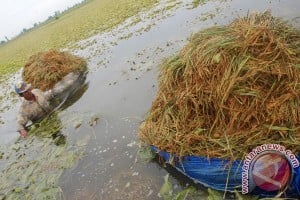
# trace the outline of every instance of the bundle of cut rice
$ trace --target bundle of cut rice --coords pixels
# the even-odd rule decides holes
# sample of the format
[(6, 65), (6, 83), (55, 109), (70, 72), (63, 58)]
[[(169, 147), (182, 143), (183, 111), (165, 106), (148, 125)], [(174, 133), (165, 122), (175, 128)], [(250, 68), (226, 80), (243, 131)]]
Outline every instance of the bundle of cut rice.
[(234, 159), (241, 158), (253, 148), (263, 143), (279, 143), (299, 154), (300, 150), (300, 37), (300, 31), (296, 29), (279, 19), (273, 17), (267, 12), (262, 14), (257, 14), (236, 20), (228, 26), (219, 26), (210, 28), (196, 33), (178, 55), (165, 62), (161, 68), (158, 94), (145, 120), (141, 125), (139, 135), (142, 141), (155, 146), (162, 150), (179, 155), (203, 155), (211, 157), (228, 158)]
[(83, 72), (87, 70), (87, 65), (86, 61), (79, 57), (73, 55), (67, 52), (60, 52), (55, 50), (51, 50), (46, 52), (40, 52), (36, 54), (31, 56), (27, 62), (24, 67), (22, 76), (24, 81), (31, 83), (34, 88), (38, 88), (42, 90), (46, 90), (51, 88), (59, 81), (65, 76), (69, 73), (77, 71)]

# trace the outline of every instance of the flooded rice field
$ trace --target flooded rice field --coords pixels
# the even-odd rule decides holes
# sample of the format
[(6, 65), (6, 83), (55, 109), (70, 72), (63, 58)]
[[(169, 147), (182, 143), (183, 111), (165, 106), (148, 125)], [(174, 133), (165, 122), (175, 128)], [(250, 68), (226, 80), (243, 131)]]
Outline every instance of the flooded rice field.
[[(65, 160), (62, 153), (47, 164), (49, 157), (59, 146), (53, 145), (47, 146), (48, 152), (44, 154), (38, 152), (38, 148), (42, 153), (44, 147), (40, 140), (30, 137), (30, 142), (18, 139), (18, 134), (15, 130), (15, 119), (19, 104), (17, 97), (11, 94), (13, 82), (21, 75), (17, 74), (8, 81), (10, 83), (2, 87), (1, 94), (7, 94), (7, 98), (2, 103), (0, 117), (2, 123), (0, 127), (1, 133), (0, 166), (1, 170), (5, 169), (8, 163), (26, 157), (26, 163), (32, 163), (39, 156), (38, 164), (43, 165), (41, 174), (53, 173), (59, 185), (54, 192), (59, 192), (58, 199), (159, 199), (159, 193), (164, 183), (164, 177), (169, 173), (174, 193), (179, 191), (194, 183), (170, 167), (163, 166), (156, 158), (148, 162), (141, 158), (138, 135), (138, 127), (147, 114), (158, 88), (158, 72), (160, 64), (167, 58), (177, 53), (185, 45), (192, 34), (210, 26), (227, 24), (237, 17), (244, 16), (249, 13), (270, 10), (274, 16), (281, 17), (296, 26), (300, 27), (300, 2), (292, 0), (271, 0), (267, 1), (257, 0), (248, 1), (244, 0), (219, 1), (215, 0), (195, 5), (190, 1), (162, 1), (149, 11), (140, 14), (131, 18), (112, 30), (69, 46), (66, 50), (71, 50), (74, 54), (84, 57), (88, 62), (89, 71), (85, 85), (67, 103), (58, 114), (59, 121), (62, 123), (61, 132), (66, 138), (66, 146), (61, 152), (80, 151), (68, 167), (60, 164)], [(197, 199), (207, 199), (207, 188), (195, 184), (199, 191)], [(64, 170), (55, 172), (54, 168), (59, 168)], [(11, 152), (7, 157), (8, 148)], [(15, 146), (10, 149), (6, 146)]]

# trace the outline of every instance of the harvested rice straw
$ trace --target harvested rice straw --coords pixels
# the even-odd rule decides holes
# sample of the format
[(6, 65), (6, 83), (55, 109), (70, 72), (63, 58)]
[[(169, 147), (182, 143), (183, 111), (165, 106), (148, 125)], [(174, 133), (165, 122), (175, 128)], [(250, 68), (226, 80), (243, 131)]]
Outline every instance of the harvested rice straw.
[(235, 20), (230, 25), (213, 27), (199, 32), (192, 37), (189, 43), (181, 51), (178, 55), (164, 62), (161, 69), (159, 83), (159, 91), (145, 120), (140, 126), (139, 135), (144, 143), (153, 145), (170, 153), (174, 153), (180, 156), (187, 155), (202, 155), (210, 157), (228, 158), (233, 159), (241, 158), (256, 146), (267, 143), (278, 143), (298, 154), (300, 153), (300, 75), (299, 71), (300, 65), (300, 32), (279, 19), (272, 17), (269, 11), (261, 14), (256, 14)]
[(71, 72), (76, 71), (82, 71), (82, 72), (87, 70), (87, 63), (81, 58), (73, 55), (67, 52), (59, 52), (55, 50), (51, 50), (46, 52), (40, 52), (36, 54), (31, 56), (26, 64), (25, 64), (22, 76), (24, 81), (31, 83), (34, 88), (38, 88), (44, 91), (51, 88), (60, 80), (66, 75)]

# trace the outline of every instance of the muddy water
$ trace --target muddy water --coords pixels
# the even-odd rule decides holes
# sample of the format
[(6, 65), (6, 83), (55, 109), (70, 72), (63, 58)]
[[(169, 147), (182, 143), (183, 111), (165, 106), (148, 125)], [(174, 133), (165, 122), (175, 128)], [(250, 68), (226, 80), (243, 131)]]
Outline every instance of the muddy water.
[[(164, 59), (177, 53), (187, 42), (191, 34), (215, 24), (226, 24), (238, 16), (244, 16), (249, 12), (271, 10), (273, 15), (281, 17), (300, 27), (299, 17), (300, 2), (293, 0), (268, 1), (256, 0), (249, 1), (245, 0), (234, 0), (230, 1), (209, 1), (205, 4), (192, 9), (192, 1), (176, 1), (172, 3), (163, 1), (150, 11), (140, 14), (141, 21), (131, 25), (135, 18), (127, 21), (118, 27), (106, 33), (94, 36), (77, 44), (71, 49), (75, 54), (85, 57), (88, 61), (90, 71), (87, 78), (88, 87), (77, 101), (65, 109), (60, 115), (62, 122), (70, 121), (63, 131), (70, 143), (84, 140), (86, 144), (86, 154), (74, 167), (65, 171), (60, 180), (60, 186), (63, 192), (62, 196), (66, 199), (158, 199), (158, 193), (164, 181), (163, 176), (170, 172), (174, 190), (180, 190), (188, 184), (192, 184), (189, 180), (169, 168), (165, 167), (155, 160), (149, 163), (142, 161), (138, 155), (139, 143), (137, 135), (139, 125), (146, 115), (156, 94), (158, 85), (157, 81), (159, 65)], [(6, 132), (12, 129), (12, 115), (16, 109), (10, 109), (6, 116), (11, 120), (3, 126)], [(84, 118), (89, 118), (97, 115), (98, 121), (90, 122), (93, 124), (82, 123)], [(199, 199), (207, 197), (206, 187), (197, 186), (201, 192)], [(3, 142), (9, 136), (11, 141), (17, 134), (0, 136)], [(170, 9), (164, 9), (175, 2), (179, 3)]]

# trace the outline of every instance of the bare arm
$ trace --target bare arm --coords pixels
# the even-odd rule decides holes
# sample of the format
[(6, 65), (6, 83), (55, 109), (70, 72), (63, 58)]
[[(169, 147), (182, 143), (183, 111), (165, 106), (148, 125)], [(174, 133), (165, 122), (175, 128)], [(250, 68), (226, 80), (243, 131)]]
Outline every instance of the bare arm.
[(27, 136), (27, 132), (25, 128), (26, 125), (28, 121), (28, 117), (22, 113), (20, 112), (17, 117), (18, 131), (20, 133), (21, 137), (25, 137)]

